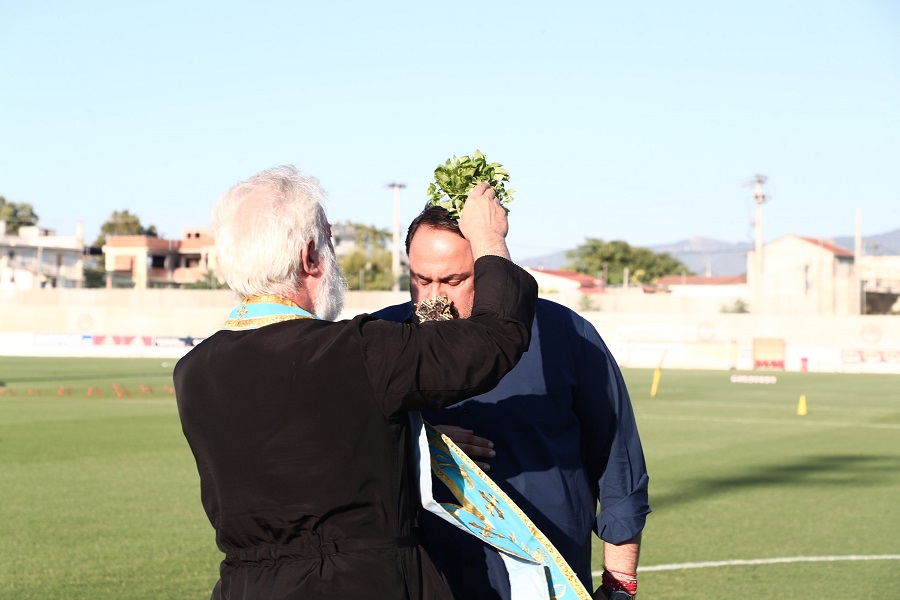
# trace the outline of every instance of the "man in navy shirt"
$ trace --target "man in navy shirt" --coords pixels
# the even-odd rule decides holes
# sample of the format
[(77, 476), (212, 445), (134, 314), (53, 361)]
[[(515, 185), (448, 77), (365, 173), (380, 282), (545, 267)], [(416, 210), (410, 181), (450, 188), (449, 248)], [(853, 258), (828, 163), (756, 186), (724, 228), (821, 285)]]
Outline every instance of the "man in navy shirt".
[[(634, 597), (641, 535), (648, 512), (648, 477), (631, 403), (619, 368), (594, 327), (570, 309), (539, 298), (529, 349), (515, 368), (492, 391), (441, 410), (423, 413), (425, 420), (437, 426), (478, 463), (554, 544), (588, 590), (592, 590), (591, 565), (591, 531), (604, 540), (604, 575), (595, 598), (625, 599)], [(413, 302), (447, 295), (456, 317), (468, 318), (474, 301), (473, 260), (469, 244), (445, 209), (430, 205), (411, 223), (406, 240), (410, 269), (412, 303), (399, 304), (373, 314), (379, 318), (401, 322), (413, 320)], [(509, 598), (509, 581), (503, 561), (494, 549), (425, 512), (421, 518), (430, 553), (447, 578), (456, 597), (471, 600)], [(437, 501), (452, 501), (452, 496), (439, 497), (440, 487), (434, 489)]]

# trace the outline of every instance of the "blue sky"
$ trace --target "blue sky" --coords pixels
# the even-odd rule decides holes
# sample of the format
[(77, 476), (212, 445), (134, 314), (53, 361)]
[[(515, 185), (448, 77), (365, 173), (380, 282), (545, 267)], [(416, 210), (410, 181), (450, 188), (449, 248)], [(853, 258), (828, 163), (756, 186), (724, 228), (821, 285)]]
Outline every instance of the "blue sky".
[(207, 225), (210, 206), (230, 185), (268, 167), (289, 162), (318, 177), (329, 192), (328, 217), (391, 228), (393, 220), (392, 180), (408, 184), (400, 196), (403, 228), (421, 208), (434, 167), (452, 155), (470, 154), (477, 148), (509, 169), (516, 192), (508, 241), (515, 260), (572, 248), (591, 237), (649, 246), (699, 235), (732, 242), (753, 241), (754, 200), (748, 183), (757, 172), (769, 176), (762, 234), (767, 241), (792, 233), (824, 238), (854, 233), (856, 210), (861, 208), (864, 235), (900, 228), (900, 5), (890, 0), (712, 2), (401, 2), (79, 2), (7, 0), (0, 4), (0, 191), (9, 201), (32, 203), (44, 226), (69, 235), (81, 221), (91, 242), (113, 210), (128, 209), (166, 236), (180, 237), (182, 227)]

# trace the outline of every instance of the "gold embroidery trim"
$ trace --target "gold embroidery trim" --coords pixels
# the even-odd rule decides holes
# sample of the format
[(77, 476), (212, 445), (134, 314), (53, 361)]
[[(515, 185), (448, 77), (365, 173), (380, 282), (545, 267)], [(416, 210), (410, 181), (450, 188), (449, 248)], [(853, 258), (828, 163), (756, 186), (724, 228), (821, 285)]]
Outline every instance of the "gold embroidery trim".
[(291, 320), (302, 319), (313, 319), (314, 317), (306, 315), (292, 314), (286, 315), (275, 315), (246, 319), (230, 319), (226, 320), (222, 328), (225, 330), (237, 331), (260, 328), (272, 324)]
[[(536, 539), (543, 544), (562, 573), (580, 600), (591, 600), (591, 595), (585, 589), (583, 585), (564, 558), (546, 537), (533, 523), (530, 519), (508, 496), (504, 491), (497, 486), (495, 482), (487, 477), (484, 473), (452, 440), (442, 433), (438, 432), (449, 449), (472, 470), (482, 476), (485, 483), (501, 498), (509, 505)], [(458, 489), (453, 491), (455, 496)]]
[[(483, 514), (465, 495), (463, 491), (459, 489), (454, 480), (442, 470), (438, 470), (435, 474), (450, 490), (454, 497), (463, 504), (453, 506), (466, 511), (480, 519), (481, 521), (486, 522), (487, 520)], [(470, 483), (469, 488), (474, 487), (470, 479), (469, 474), (462, 469), (459, 469), (460, 475)], [(438, 463), (445, 467), (450, 466), (450, 463)]]
[(255, 304), (266, 303), (277, 304), (297, 308), (301, 308), (292, 301), (282, 296), (269, 294), (264, 295), (253, 296), (243, 300), (240, 304)]

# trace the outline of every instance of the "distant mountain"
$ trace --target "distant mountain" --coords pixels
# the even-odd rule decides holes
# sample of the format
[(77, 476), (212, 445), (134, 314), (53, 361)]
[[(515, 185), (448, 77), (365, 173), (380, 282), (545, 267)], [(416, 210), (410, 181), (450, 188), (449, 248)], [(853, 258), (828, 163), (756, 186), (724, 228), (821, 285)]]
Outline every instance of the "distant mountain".
[[(753, 244), (746, 242), (731, 243), (699, 236), (695, 236), (684, 241), (648, 246), (650, 250), (659, 253), (665, 252), (678, 259), (697, 275), (727, 276), (747, 274), (747, 252), (753, 249)], [(886, 233), (863, 237), (864, 255), (900, 255), (900, 228)], [(521, 265), (535, 268), (558, 269), (565, 267), (570, 261), (566, 257), (566, 250), (551, 254), (518, 261)], [(842, 236), (831, 240), (836, 244), (853, 251), (855, 242), (853, 236)]]
[(659, 253), (667, 253), (681, 261), (690, 270), (698, 275), (726, 276), (746, 274), (746, 253), (753, 248), (752, 244), (744, 242), (736, 243), (726, 242), (704, 237), (695, 236), (685, 240), (673, 243), (648, 246), (651, 251)]
[(525, 266), (533, 268), (541, 268), (553, 270), (557, 270), (563, 268), (570, 262), (566, 255), (566, 251), (560, 251), (555, 253), (516, 261), (520, 266)]
[[(753, 248), (751, 244), (730, 243), (697, 236), (680, 242), (651, 246), (647, 247), (654, 252), (660, 253), (665, 252), (678, 259), (697, 275), (705, 275), (708, 266), (712, 275), (720, 276), (731, 275), (740, 275), (746, 273), (746, 251)], [(518, 262), (522, 265), (534, 268), (559, 269), (564, 267), (570, 262), (566, 255), (566, 250), (555, 253), (526, 259)]]
[[(900, 255), (900, 228), (889, 232), (877, 235), (863, 237), (863, 254), (871, 256), (888, 255)], [(835, 244), (839, 245), (852, 251), (855, 245), (855, 237), (851, 236), (843, 236), (834, 239)]]

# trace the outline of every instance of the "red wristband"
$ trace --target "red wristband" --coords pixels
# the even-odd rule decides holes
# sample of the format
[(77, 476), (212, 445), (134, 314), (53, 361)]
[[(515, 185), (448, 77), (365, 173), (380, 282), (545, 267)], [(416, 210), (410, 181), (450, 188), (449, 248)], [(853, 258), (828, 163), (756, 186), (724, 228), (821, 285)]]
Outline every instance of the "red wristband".
[(626, 592), (631, 595), (635, 595), (637, 590), (637, 573), (626, 573), (608, 569), (604, 569), (602, 576), (602, 584), (606, 587), (612, 590), (621, 590)]

